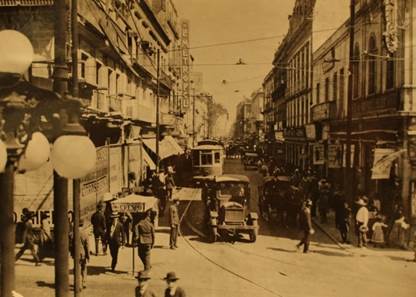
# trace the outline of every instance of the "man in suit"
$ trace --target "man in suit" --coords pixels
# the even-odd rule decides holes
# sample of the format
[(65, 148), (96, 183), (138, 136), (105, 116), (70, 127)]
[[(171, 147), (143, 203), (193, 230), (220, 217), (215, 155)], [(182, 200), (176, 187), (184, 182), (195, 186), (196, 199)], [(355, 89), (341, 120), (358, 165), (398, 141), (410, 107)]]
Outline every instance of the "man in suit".
[(137, 224), (134, 231), (135, 240), (138, 244), (138, 254), (144, 266), (144, 271), (150, 271), (151, 267), (150, 261), (151, 257), (151, 249), (153, 248), (155, 240), (155, 230), (150, 218), (151, 214), (151, 210), (146, 211), (146, 217)]
[(177, 282), (179, 279), (176, 275), (176, 273), (174, 272), (169, 272), (164, 279), (167, 283), (167, 287), (165, 291), (165, 297), (186, 297), (186, 296), (185, 290), (178, 286)]
[(119, 248), (124, 245), (125, 241), (125, 235), (123, 231), (123, 227), (122, 225), (118, 220), (118, 214), (117, 212), (113, 212), (111, 216), (111, 224), (110, 224), (108, 229), (107, 230), (107, 241), (110, 249), (110, 253), (112, 258), (111, 269), (114, 272), (117, 264)]
[(157, 295), (150, 289), (149, 288), (149, 282), (151, 278), (148, 273), (149, 272), (143, 271), (141, 273), (140, 271), (136, 277), (138, 281), (138, 285), (135, 289), (135, 297), (156, 297)]
[(35, 215), (25, 207), (22, 211), (22, 221), (24, 226), (23, 233), (23, 245), (20, 249), (16, 255), (15, 260), (19, 260), (26, 250), (28, 248), (31, 252), (35, 262), (36, 267), (37, 266), (41, 265), (40, 263), (40, 259), (38, 255), (38, 247), (35, 241), (35, 237), (32, 222), (32, 217)]
[(310, 239), (310, 235), (314, 234), (314, 230), (312, 226), (311, 213), (312, 200), (311, 199), (307, 199), (304, 204), (301, 211), (300, 217), (301, 227), (304, 231), (304, 235), (302, 239), (297, 245), (297, 249), (300, 249), (301, 246), (304, 245), (303, 253), (308, 253), (309, 249)]
[(179, 224), (179, 217), (178, 210), (179, 200), (175, 197), (174, 203), (170, 206), (169, 210), (169, 214), (170, 234), (170, 249), (174, 249), (177, 248), (177, 240)]
[(106, 227), (106, 220), (105, 216), (103, 212), (103, 205), (104, 204), (101, 203), (97, 204), (97, 208), (96, 212), (92, 215), (91, 219), (91, 223), (93, 227), (93, 232), (95, 240), (95, 253), (96, 257), (98, 255), (99, 247), (99, 241), (101, 240), (102, 245), (103, 253), (106, 254), (106, 245), (105, 241)]
[[(87, 263), (90, 259), (89, 240), (89, 236), (87, 230), (83, 228), (84, 224), (84, 220), (80, 219), (79, 223), (80, 233), (80, 249), (79, 253), (80, 257), (80, 266), (82, 281), (82, 285), (79, 290), (82, 290), (82, 288), (86, 288), (87, 268)], [(74, 257), (74, 250), (72, 247), (70, 251), (72, 257)], [(73, 240), (73, 238), (70, 239)]]

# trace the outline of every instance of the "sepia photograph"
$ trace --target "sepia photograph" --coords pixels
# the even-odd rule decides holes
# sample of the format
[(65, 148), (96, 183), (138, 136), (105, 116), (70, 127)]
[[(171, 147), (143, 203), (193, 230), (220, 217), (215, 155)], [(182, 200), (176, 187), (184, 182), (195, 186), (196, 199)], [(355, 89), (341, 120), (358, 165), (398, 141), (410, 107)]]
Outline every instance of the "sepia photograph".
[(416, 0), (0, 0), (0, 297), (382, 297), (416, 297)]

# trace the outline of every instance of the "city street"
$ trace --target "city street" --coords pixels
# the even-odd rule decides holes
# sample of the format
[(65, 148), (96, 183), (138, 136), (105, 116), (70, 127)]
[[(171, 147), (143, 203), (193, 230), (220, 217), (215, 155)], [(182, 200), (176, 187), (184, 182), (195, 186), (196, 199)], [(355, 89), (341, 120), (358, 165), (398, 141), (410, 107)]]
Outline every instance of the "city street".
[[(414, 278), (416, 274), (416, 264), (408, 261), (413, 255), (407, 251), (380, 249), (359, 249), (350, 246), (343, 250), (319, 230), (314, 236), (311, 248), (312, 253), (307, 254), (297, 253), (295, 246), (301, 233), (296, 230), (285, 230), (260, 222), (260, 234), (256, 243), (237, 242), (233, 244), (224, 242), (207, 243), (194, 234), (179, 238), (179, 248), (173, 251), (168, 248), (169, 233), (167, 227), (160, 227), (157, 232), (156, 246), (152, 254), (152, 286), (160, 297), (166, 285), (162, 279), (168, 271), (174, 270), (181, 279), (179, 284), (185, 288), (189, 296), (209, 297), (214, 296), (240, 297), (251, 296), (343, 296), (347, 297), (356, 295), (365, 296), (413, 296), (416, 289)], [(125, 248), (120, 251), (119, 262), (116, 273), (109, 272), (110, 256), (93, 256), (89, 265), (87, 287), (83, 292), (83, 296), (133, 296), (136, 282), (132, 274), (132, 248)], [(53, 296), (54, 284), (53, 262), (49, 258), (42, 267), (35, 267), (31, 261), (31, 257), (28, 252), (16, 265), (17, 291), (24, 296)], [(225, 166), (226, 173), (242, 173), (243, 169), (240, 160), (227, 160)], [(255, 170), (244, 172), (250, 177), (253, 199), (257, 199), (257, 185), (261, 177)], [(136, 270), (140, 270), (142, 266), (136, 254)], [(93, 239), (90, 237), (90, 246), (93, 247)]]

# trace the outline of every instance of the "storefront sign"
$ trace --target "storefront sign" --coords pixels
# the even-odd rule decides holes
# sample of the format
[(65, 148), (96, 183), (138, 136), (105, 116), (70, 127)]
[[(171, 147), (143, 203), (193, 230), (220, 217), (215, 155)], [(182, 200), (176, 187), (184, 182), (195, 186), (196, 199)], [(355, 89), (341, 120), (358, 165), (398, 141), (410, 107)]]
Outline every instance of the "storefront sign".
[(325, 163), (325, 148), (323, 144), (314, 144), (313, 147), (313, 164), (316, 165), (324, 165)]
[(374, 161), (372, 171), (372, 179), (389, 179), (390, 177), (391, 168), (392, 164), (393, 161), (398, 158), (403, 151), (395, 151), (394, 149), (384, 148), (376, 148), (374, 152)]
[(342, 150), (342, 146), (339, 144), (332, 144), (328, 145), (328, 168), (334, 168), (332, 169), (341, 168), (342, 166), (342, 155), (343, 157)]
[(308, 140), (315, 140), (316, 138), (316, 128), (314, 124), (309, 124), (311, 125), (305, 125), (305, 129), (306, 137)]

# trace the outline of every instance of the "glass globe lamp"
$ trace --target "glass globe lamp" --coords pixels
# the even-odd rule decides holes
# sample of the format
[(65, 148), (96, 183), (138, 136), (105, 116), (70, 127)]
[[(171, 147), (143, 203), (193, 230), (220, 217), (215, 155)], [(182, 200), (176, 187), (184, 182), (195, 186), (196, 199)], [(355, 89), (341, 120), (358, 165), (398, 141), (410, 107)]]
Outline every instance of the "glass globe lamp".
[(7, 161), (7, 150), (6, 146), (3, 141), (0, 140), (0, 173), (4, 172)]
[(32, 45), (29, 39), (23, 34), (17, 31), (13, 30), (2, 30), (0, 33), (0, 40), (5, 41), (0, 43), (0, 73), (7, 74), (15, 74), (20, 75), (26, 72), (30, 66), (33, 60), (34, 54), (34, 50)]
[(24, 154), (22, 156), (19, 161), (18, 168), (19, 171), (28, 171), (35, 170), (39, 168), (49, 160), (50, 154), (50, 145), (47, 138), (40, 132), (34, 132), (31, 139), (28, 144)]

